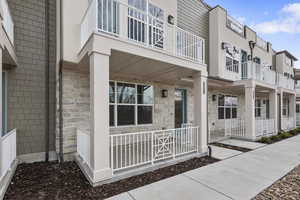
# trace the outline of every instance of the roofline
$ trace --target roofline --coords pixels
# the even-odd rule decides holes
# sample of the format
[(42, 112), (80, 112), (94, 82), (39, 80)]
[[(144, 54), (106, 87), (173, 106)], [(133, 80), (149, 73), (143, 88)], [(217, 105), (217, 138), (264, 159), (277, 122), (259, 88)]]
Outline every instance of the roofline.
[(286, 50), (282, 50), (284, 51), (280, 51), (276, 53), (276, 55), (284, 53), (285, 54), (291, 58), (295, 61), (298, 61), (298, 59), (289, 52)]

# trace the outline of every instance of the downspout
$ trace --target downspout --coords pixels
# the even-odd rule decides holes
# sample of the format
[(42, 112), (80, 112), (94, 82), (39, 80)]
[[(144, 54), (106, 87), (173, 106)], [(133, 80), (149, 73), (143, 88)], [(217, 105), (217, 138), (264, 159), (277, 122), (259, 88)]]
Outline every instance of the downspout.
[(62, 70), (63, 64), (63, 23), (62, 24), (63, 18), (62, 11), (63, 5), (62, 0), (60, 0), (60, 12), (59, 16), (60, 20), (59, 22), (60, 24), (60, 28), (59, 32), (60, 36), (60, 42), (59, 46), (60, 50), (59, 65), (59, 162), (64, 162), (63, 151), (63, 115), (62, 111), (63, 109), (62, 100), (63, 86), (62, 88), (63, 78), (62, 80), (63, 72)]
[(50, 87), (49, 80), (49, 71), (50, 65), (49, 60), (50, 55), (49, 54), (50, 50), (49, 41), (49, 2), (48, 0), (45, 0), (45, 135), (46, 139), (45, 144), (45, 161), (48, 162), (49, 160), (49, 149), (50, 143), (49, 145), (50, 140), (49, 121), (50, 117), (49, 116), (49, 105), (50, 107), (49, 98), (49, 90), (50, 92), (49, 85)]

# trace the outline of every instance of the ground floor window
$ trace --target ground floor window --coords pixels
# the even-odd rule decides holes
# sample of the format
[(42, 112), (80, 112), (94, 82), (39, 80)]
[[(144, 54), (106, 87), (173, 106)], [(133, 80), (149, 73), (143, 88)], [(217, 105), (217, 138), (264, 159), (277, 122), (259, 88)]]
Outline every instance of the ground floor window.
[(2, 134), (0, 135), (4, 136), (7, 132), (7, 74), (6, 72), (2, 72), (2, 89), (1, 87), (2, 91), (2, 131), (1, 129)]
[(237, 118), (237, 110), (238, 102), (237, 97), (226, 95), (219, 95), (218, 98), (218, 119), (233, 119)]
[(296, 104), (296, 113), (300, 113), (300, 104)]
[(289, 99), (288, 98), (284, 98), (283, 100), (282, 113), (283, 116), (288, 117), (289, 115)]
[(109, 91), (110, 103), (109, 107), (110, 115), (110, 127), (117, 126), (125, 126), (140, 125), (153, 124), (153, 113), (154, 97), (153, 86), (149, 85), (145, 85), (132, 83), (127, 83), (114, 81), (110, 81), (109, 86), (110, 84)]
[(255, 117), (261, 117), (261, 113), (262, 107), (261, 99), (256, 99), (255, 102)]

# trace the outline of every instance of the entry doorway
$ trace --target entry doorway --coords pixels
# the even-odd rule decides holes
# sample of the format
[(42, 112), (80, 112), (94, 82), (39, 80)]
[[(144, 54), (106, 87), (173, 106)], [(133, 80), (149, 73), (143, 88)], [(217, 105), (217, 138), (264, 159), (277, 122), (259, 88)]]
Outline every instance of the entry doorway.
[(181, 128), (183, 123), (184, 124), (187, 123), (187, 91), (184, 89), (175, 89), (175, 128)]

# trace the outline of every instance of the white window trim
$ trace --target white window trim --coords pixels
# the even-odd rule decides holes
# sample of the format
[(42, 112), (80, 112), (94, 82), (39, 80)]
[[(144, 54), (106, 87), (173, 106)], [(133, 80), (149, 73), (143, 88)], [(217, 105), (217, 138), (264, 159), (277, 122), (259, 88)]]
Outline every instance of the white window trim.
[[(260, 111), (260, 116), (256, 116), (255, 114), (255, 118), (261, 118), (262, 117), (262, 113), (263, 105), (262, 106), (263, 102), (262, 103), (263, 99), (259, 98), (256, 98), (255, 101), (255, 112), (256, 114), (256, 110), (259, 109)], [(256, 101), (260, 101), (260, 106), (257, 106)]]
[[(218, 120), (225, 120), (238, 119), (238, 96), (226, 94), (218, 94), (217, 97), (218, 97), (217, 100), (218, 101), (217, 104), (217, 116)], [(227, 97), (232, 97), (237, 98), (237, 105), (234, 105), (226, 106), (225, 103), (226, 100), (225, 99)], [(219, 106), (219, 96), (222, 96), (220, 95), (224, 96), (224, 102), (224, 106)], [(223, 108), (224, 110), (224, 114), (223, 119), (220, 119), (219, 116), (219, 108)], [(227, 119), (226, 116), (226, 108), (230, 108), (231, 113), (231, 117)], [(236, 118), (232, 118), (233, 108), (236, 108), (237, 112), (237, 114)]]
[[(240, 72), (240, 67), (241, 69), (240, 65), (241, 67), (241, 62), (233, 56), (232, 56), (226, 52), (225, 61), (225, 67), (228, 72), (235, 73), (239, 74)], [(231, 59), (231, 64), (230, 67), (229, 65), (230, 69), (226, 68), (228, 67), (227, 64), (227, 57)], [(238, 63), (237, 69), (234, 65), (234, 61), (237, 61)]]
[[(154, 87), (154, 86), (150, 84), (138, 83), (129, 82), (123, 81), (119, 81), (111, 80), (108, 82), (113, 82), (114, 84), (115, 90), (114, 99), (115, 103), (110, 103), (108, 104), (114, 106), (114, 125), (109, 127), (112, 128), (123, 128), (142, 127), (153, 126), (154, 114), (154, 91), (153, 92), (153, 104), (138, 104), (137, 102), (138, 98), (137, 87), (138, 85), (145, 86), (152, 86), (154, 90)], [(117, 87), (117, 83), (122, 83), (135, 85), (135, 102), (134, 104), (118, 103)], [(134, 106), (135, 108), (135, 120), (134, 118), (135, 124), (131, 125), (118, 125), (118, 118), (117, 109), (118, 105), (129, 106)], [(152, 107), (152, 123), (148, 124), (138, 124), (138, 106), (147, 106)]]

